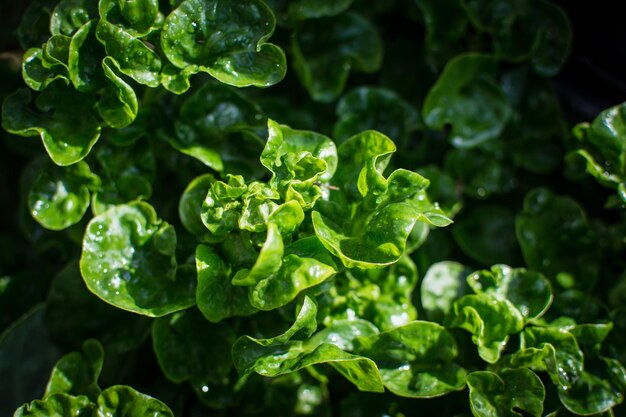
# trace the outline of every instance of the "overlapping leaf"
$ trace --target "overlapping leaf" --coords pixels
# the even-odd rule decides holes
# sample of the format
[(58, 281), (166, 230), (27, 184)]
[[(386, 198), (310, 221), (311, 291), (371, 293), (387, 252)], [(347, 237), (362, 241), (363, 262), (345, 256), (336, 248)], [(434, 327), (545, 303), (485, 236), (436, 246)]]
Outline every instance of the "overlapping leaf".
[(510, 107), (496, 77), (497, 71), (495, 58), (487, 55), (472, 53), (467, 53), (458, 56), (449, 61), (436, 83), (431, 89), (426, 97), (422, 111), (425, 124), (430, 128), (436, 130), (441, 130), (447, 125), (451, 125), (449, 140), (454, 146), (465, 148), (475, 146), (481, 143), (495, 139), (501, 134), (511, 114)]
[(209, 74), (224, 83), (240, 87), (252, 85), (257, 86), (267, 86), (277, 83), (284, 77), (286, 69), (285, 56), (281, 49), (275, 45), (266, 42), (274, 30), (275, 18), (271, 11), (263, 2), (256, 0), (245, 3), (192, 0), (185, 0), (165, 19), (161, 33), (161, 46), (168, 60), (181, 71), (184, 78), (201, 71)]
[(481, 358), (487, 362), (492, 363), (497, 362), (510, 336), (517, 333), (523, 329), (524, 323), (523, 315), (519, 311), (510, 301), (488, 293), (481, 293), (473, 295), (465, 295), (454, 302), (445, 322), (448, 327), (460, 327), (470, 332), (474, 343), (478, 346), (478, 352)]
[(29, 191), (28, 200), (28, 205), (32, 216), (44, 227), (53, 230), (61, 230), (79, 222), (83, 217), (89, 207), (91, 191), (97, 190), (100, 184), (100, 178), (92, 173), (88, 165), (83, 161), (67, 167), (59, 167), (47, 161), (42, 161), (31, 168), (38, 171)]
[(81, 260), (81, 272), (89, 289), (105, 301), (123, 309), (150, 316), (160, 316), (194, 305), (195, 273), (178, 267), (175, 255), (176, 245), (176, 233), (172, 226), (158, 219), (153, 208), (146, 203), (139, 202), (125, 205), (119, 205), (95, 217), (88, 225), (83, 242), (83, 250)]
[[(56, 164), (64, 166), (73, 164), (83, 159), (89, 152), (99, 137), (101, 128), (96, 118), (92, 112), (95, 104), (92, 97), (81, 95), (61, 81), (55, 81), (46, 88), (34, 101), (34, 107), (31, 93), (27, 90), (20, 90), (7, 98), (4, 103), (2, 113), (2, 123), (4, 128), (12, 133), (24, 136), (38, 136), (42, 139), (44, 146), (50, 157)], [(74, 111), (76, 106), (85, 110), (81, 114)]]
[(395, 171), (385, 178), (382, 173), (389, 161), (390, 156), (395, 150), (395, 146), (389, 138), (375, 131), (368, 131), (352, 137), (339, 147), (339, 168), (331, 183), (342, 192), (331, 192), (330, 198), (331, 204), (321, 206), (320, 211), (313, 211), (312, 219), (316, 234), (323, 244), (333, 255), (338, 256), (346, 267), (375, 268), (395, 263), (403, 254), (408, 236), (417, 221), (424, 221), (437, 226), (448, 225), (450, 221), (437, 205), (430, 204), (425, 193), (429, 181), (416, 173), (401, 169)]
[(517, 369), (506, 369), (496, 373), (485, 371), (472, 372), (468, 375), (467, 381), (470, 392), (470, 404), (473, 414), (480, 417), (513, 416), (522, 416), (521, 411), (533, 416), (538, 417), (543, 415), (543, 403), (545, 396), (545, 390), (540, 378), (529, 369), (521, 368)]
[(466, 371), (454, 361), (457, 355), (457, 347), (453, 337), (441, 326), (433, 322), (414, 321), (403, 326), (359, 340), (360, 346), (357, 352), (374, 360), (379, 368), (384, 386), (395, 394), (412, 398), (428, 398), (443, 395), (449, 392), (462, 389), (465, 385)]

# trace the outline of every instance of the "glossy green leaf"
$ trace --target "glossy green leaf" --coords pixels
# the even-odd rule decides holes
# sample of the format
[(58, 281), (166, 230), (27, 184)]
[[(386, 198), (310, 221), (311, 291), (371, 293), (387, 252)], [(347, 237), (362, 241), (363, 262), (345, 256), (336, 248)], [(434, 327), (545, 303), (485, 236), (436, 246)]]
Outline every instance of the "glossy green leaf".
[(425, 100), (422, 112), (425, 124), (433, 130), (442, 130), (447, 125), (452, 125), (448, 140), (456, 147), (467, 148), (495, 139), (500, 136), (511, 114), (511, 110), (505, 96), (496, 79), (497, 68), (495, 59), (491, 56), (474, 53), (468, 53), (459, 56), (449, 61), (436, 83), (430, 90)]
[[(336, 231), (336, 226), (315, 211), (311, 214), (317, 237), (332, 254), (339, 257), (344, 265), (349, 268), (357, 267), (366, 268), (374, 268), (392, 264), (401, 257), (408, 234), (415, 221), (412, 216), (413, 212), (410, 208), (399, 206), (381, 212), (379, 216), (356, 236), (350, 236), (344, 233)], [(398, 221), (389, 224), (388, 218), (394, 218)]]
[(134, 91), (121, 77), (119, 73), (121, 70), (119, 64), (112, 58), (107, 56), (102, 61), (102, 66), (105, 75), (108, 80), (105, 84), (105, 89), (97, 105), (97, 109), (99, 114), (110, 127), (117, 128), (124, 128), (131, 124), (136, 118), (138, 111), (138, 103), (136, 95)]
[(251, 302), (256, 303), (268, 309), (271, 304), (283, 305), (292, 300), (302, 291), (308, 288), (321, 283), (336, 273), (338, 268), (332, 257), (315, 236), (310, 236), (291, 243), (285, 249), (281, 267), (276, 273), (261, 280), (252, 288), (249, 295)]
[(105, 81), (102, 71), (102, 67), (101, 63), (105, 53), (104, 49), (96, 37), (96, 22), (93, 20), (87, 22), (76, 30), (71, 40), (69, 48), (68, 67), (69, 75), (73, 85), (78, 91), (88, 93), (94, 92), (103, 86)]
[(354, 269), (334, 278), (333, 286), (318, 298), (322, 307), (328, 309), (324, 323), (328, 325), (333, 322), (358, 317), (372, 322), (382, 331), (390, 330), (407, 324), (417, 318), (417, 311), (413, 303), (413, 292), (418, 280), (416, 267), (408, 255), (404, 255), (395, 263), (387, 268), (362, 270)]
[[(287, 220), (291, 225), (287, 227), (291, 229), (298, 226), (291, 221), (296, 219), (298, 224), (302, 222), (303, 212), (294, 206), (295, 202), (286, 206), (276, 204), (279, 197), (278, 192), (273, 188), (265, 183), (257, 182), (253, 182), (248, 185), (248, 189), (242, 197), (243, 202), (241, 210), (241, 215), (238, 221), (238, 226), (241, 230), (245, 230), (253, 232), (262, 232), (267, 230), (270, 217), (279, 207), (284, 207), (285, 213), (290, 212), (297, 217)], [(274, 226), (280, 226), (276, 222)]]
[(273, 173), (270, 184), (276, 187), (285, 201), (296, 200), (306, 209), (314, 205), (316, 200), (322, 196), (321, 182), (328, 182), (335, 172), (337, 165), (337, 151), (335, 145), (328, 137), (309, 131), (294, 130), (284, 125), (280, 125), (272, 120), (268, 120), (268, 126), (269, 138), (260, 157), (261, 164)]
[[(589, 223), (581, 206), (575, 201), (569, 197), (556, 195), (546, 189), (541, 188), (532, 190), (526, 195), (524, 202), (524, 212), (518, 215), (516, 219), (516, 233), (525, 261), (530, 268), (541, 272), (553, 282), (570, 283), (565, 285), (587, 288), (593, 285), (598, 276), (600, 255), (594, 230)], [(577, 256), (570, 255), (577, 252)]]
[(119, 27), (134, 37), (143, 37), (156, 27), (162, 23), (163, 17), (160, 13), (158, 0), (99, 0), (99, 11), (101, 19)]
[(295, 299), (299, 293), (325, 281), (336, 273), (336, 266), (330, 257), (325, 252), (320, 242), (314, 238), (310, 238), (305, 241), (298, 241), (288, 248), (278, 270), (270, 275), (266, 276), (250, 289), (249, 298), (251, 304), (260, 310), (271, 310), (283, 306)]
[(22, 59), (22, 76), (27, 86), (36, 91), (42, 91), (51, 83), (56, 80), (67, 82), (67, 74), (63, 69), (55, 68), (48, 68), (44, 63), (43, 52), (41, 48), (32, 48), (27, 50)]
[(513, 303), (522, 314), (526, 320), (532, 320), (541, 317), (551, 305), (553, 297), (551, 286), (549, 282), (542, 274), (521, 268), (513, 268), (502, 264), (492, 266), (490, 270), (478, 271), (468, 276), (467, 281), (475, 293), (487, 293), (494, 294)]
[(121, 28), (110, 23), (104, 20), (99, 20), (96, 31), (96, 35), (98, 39), (105, 47), (110, 60), (117, 62), (120, 72), (130, 77), (137, 82), (152, 87), (157, 87), (160, 83), (161, 79), (160, 74), (162, 64), (158, 55), (149, 47), (140, 40)]
[(415, 173), (403, 170), (396, 170), (381, 184), (384, 188), (380, 194), (374, 191), (370, 194), (372, 199), (377, 198), (380, 205), (375, 208), (373, 213), (363, 214), (361, 218), (356, 218), (348, 230), (343, 230), (317, 211), (312, 212), (312, 219), (316, 234), (329, 251), (340, 258), (346, 267), (374, 268), (394, 263), (400, 258), (405, 249), (406, 241), (415, 223), (426, 216), (409, 199), (427, 185), (427, 180)]
[[(248, 286), (257, 284), (262, 280), (278, 272), (281, 267), (284, 250), (284, 244), (280, 232), (279, 226), (271, 221), (268, 225), (266, 239), (260, 250), (257, 258), (254, 264), (250, 270), (241, 270), (237, 272), (232, 281), (233, 285), (244, 286)], [(300, 221), (304, 218), (304, 214), (300, 211)]]
[(537, 371), (547, 371), (554, 384), (558, 386), (571, 387), (581, 374), (583, 370), (583, 354), (574, 336), (570, 333), (564, 330), (552, 327), (527, 327), (522, 334), (522, 348), (511, 357), (510, 361), (512, 366), (521, 366), (530, 368)]
[(184, 227), (191, 233), (200, 236), (206, 233), (206, 228), (202, 222), (201, 215), (202, 202), (203, 202), (211, 185), (216, 181), (212, 174), (205, 174), (197, 177), (188, 184), (179, 201), (178, 211), (180, 219)]
[(194, 66), (188, 66), (181, 70), (180, 70), (170, 63), (165, 63), (162, 68), (161, 77), (161, 83), (166, 90), (178, 95), (185, 93), (191, 86), (190, 77), (198, 72), (197, 68)]
[(42, 55), (43, 65), (50, 68), (54, 68), (59, 67), (66, 71), (69, 57), (69, 50), (71, 41), (70, 37), (63, 35), (52, 35), (45, 44), (42, 45)]
[(598, 151), (599, 151), (604, 159), (601, 163), (608, 169), (622, 176), (625, 174), (626, 166), (625, 153), (626, 155), (626, 107), (624, 104), (612, 107), (600, 113), (589, 126), (582, 125), (577, 132), (579, 140), (590, 144)]
[(211, 239), (216, 241), (223, 240), (230, 232), (236, 228), (241, 214), (242, 203), (240, 199), (247, 190), (248, 186), (246, 185), (242, 176), (237, 176), (228, 174), (228, 184), (221, 181), (214, 182), (206, 195), (202, 204), (201, 213), (201, 218), (203, 223), (211, 234)]
[(553, 76), (560, 70), (568, 56), (571, 39), (571, 30), (569, 22), (564, 12), (552, 3), (542, 0), (525, 0), (521, 1), (501, 0), (482, 1), (470, 0), (462, 0), (471, 22), (479, 29), (491, 33), (497, 57), (515, 62), (528, 59), (538, 73), (544, 76)]
[(99, 187), (100, 179), (90, 171), (89, 166), (83, 161), (67, 167), (60, 167), (46, 161), (40, 164), (38, 174), (29, 191), (28, 198), (28, 204), (31, 214), (35, 220), (45, 228), (53, 230), (62, 230), (80, 221), (88, 209), (90, 200), (90, 191)]
[(235, 339), (235, 334), (232, 328), (225, 324), (214, 324), (209, 322), (194, 308), (156, 319), (152, 328), (152, 342), (160, 367), (169, 379), (178, 383), (189, 380), (214, 381), (218, 382), (227, 377), (233, 366), (230, 355), (230, 348)]
[(333, 129), (333, 138), (340, 143), (352, 136), (368, 129), (372, 129), (381, 132), (394, 140), (400, 146), (408, 141), (409, 135), (420, 127), (419, 113), (392, 90), (372, 87), (362, 87), (351, 91), (342, 97), (336, 108), (338, 119)]
[(196, 251), (196, 262), (198, 278), (198, 285), (196, 299), (198, 307), (206, 319), (212, 322), (218, 322), (226, 318), (234, 316), (245, 316), (253, 314), (257, 311), (248, 301), (247, 294), (248, 290), (243, 287), (233, 286), (231, 282), (231, 270), (221, 257), (208, 246), (199, 244)]
[(570, 389), (559, 388), (559, 398), (565, 407), (572, 412), (579, 415), (589, 415), (601, 413), (610, 410), (617, 405), (622, 403), (625, 390), (626, 390), (626, 370), (622, 364), (616, 360), (607, 358), (598, 358), (592, 361), (586, 358), (585, 365), (585, 370), (574, 383)]
[[(100, 136), (100, 127), (92, 112), (94, 103), (92, 98), (78, 93), (72, 88), (65, 86), (63, 82), (57, 81), (48, 86), (35, 100), (33, 106), (31, 93), (27, 90), (19, 90), (5, 99), (2, 112), (2, 127), (12, 133), (23, 136), (39, 136), (52, 160), (59, 165), (70, 165), (84, 159)], [(82, 108), (82, 112), (75, 112), (75, 108)]]
[(295, 70), (302, 84), (314, 100), (325, 102), (331, 101), (339, 96), (343, 90), (348, 78), (351, 69), (366, 72), (375, 72), (381, 64), (383, 52), (383, 45), (376, 28), (366, 19), (360, 15), (352, 12), (346, 12), (334, 17), (303, 21), (293, 37), (292, 48)]
[(363, 391), (381, 392), (384, 390), (381, 378), (375, 363), (371, 360), (362, 356), (346, 353), (353, 348), (353, 340), (358, 336), (366, 336), (377, 333), (377, 329), (368, 322), (363, 321), (337, 322), (305, 341), (289, 341), (285, 336), (294, 333), (294, 326), (285, 334), (277, 338), (267, 339), (256, 339), (246, 336), (237, 340), (233, 346), (233, 360), (238, 371), (244, 376), (254, 372), (258, 373), (264, 376), (276, 376), (298, 370), (313, 365), (327, 363)]
[(232, 53), (226, 57), (221, 57), (217, 59), (207, 71), (210, 74), (221, 82), (238, 87), (254, 86), (261, 87), (267, 87), (278, 83), (286, 76), (286, 58), (282, 49), (276, 45), (269, 43), (265, 43), (257, 47), (257, 51), (249, 51)]
[(91, 401), (95, 401), (100, 393), (100, 389), (98, 385), (98, 379), (103, 366), (104, 354), (103, 348), (98, 341), (91, 339), (83, 343), (82, 352), (75, 351), (68, 354), (61, 358), (56, 364), (52, 371), (46, 390), (44, 398), (48, 398), (58, 393), (62, 393), (74, 396), (87, 396)]
[(347, 140), (338, 148), (339, 168), (332, 180), (332, 185), (339, 189), (341, 193), (331, 191), (328, 203), (323, 204), (318, 211), (312, 212), (312, 221), (317, 236), (332, 254), (339, 257), (346, 267), (377, 268), (396, 262), (405, 251), (407, 240), (415, 223), (421, 221), (437, 226), (445, 226), (451, 222), (436, 204), (431, 204), (425, 192), (429, 181), (417, 173), (402, 169), (395, 170), (386, 179), (382, 173), (389, 162), (390, 156), (395, 150), (395, 145), (389, 138), (375, 131), (366, 131)]
[[(161, 46), (165, 55), (174, 66), (188, 72), (206, 72), (222, 82), (239, 87), (250, 86), (269, 86), (278, 82), (285, 76), (286, 66), (284, 54), (279, 47), (266, 42), (274, 30), (275, 19), (270, 9), (262, 1), (254, 0), (243, 4), (230, 2), (187, 0), (181, 3), (165, 20), (161, 34)], [(193, 70), (184, 70), (192, 66)]]
[(167, 405), (158, 400), (147, 395), (143, 394), (128, 386), (118, 385), (106, 389), (100, 395), (97, 402), (98, 408), (97, 412), (99, 417), (141, 417), (145, 416), (158, 417), (173, 417), (174, 415)]
[(62, 393), (57, 393), (43, 400), (37, 400), (33, 401), (29, 404), (25, 404), (15, 411), (14, 417), (78, 417), (94, 415), (96, 407), (86, 396), (80, 396), (76, 397)]
[(173, 227), (157, 218), (155, 211), (149, 204), (138, 202), (115, 207), (95, 217), (88, 225), (83, 242), (83, 249), (80, 266), (82, 274), (89, 289), (105, 301), (118, 307), (133, 312), (150, 316), (160, 316), (189, 307), (195, 303), (195, 274), (179, 268), (178, 274), (175, 254), (176, 244), (176, 234)]
[(380, 329), (384, 331), (405, 325), (417, 318), (417, 311), (413, 304), (412, 298), (414, 289), (417, 283), (418, 279), (417, 269), (410, 257), (405, 255), (395, 263), (389, 267), (381, 270), (369, 270), (364, 272), (374, 276), (370, 280), (380, 288), (380, 294), (373, 302), (370, 308), (372, 317), (366, 317), (371, 321)]
[[(249, 297), (251, 305), (262, 310), (270, 310), (288, 303), (301, 291), (311, 286), (318, 284), (335, 272), (334, 268), (316, 260), (301, 257), (293, 253), (284, 257), (284, 244), (282, 235), (290, 235), (300, 224), (304, 219), (304, 214), (298, 202), (292, 201), (277, 207), (268, 217), (266, 239), (252, 268), (238, 270), (232, 280), (232, 284), (242, 286), (254, 286), (250, 290)], [(313, 247), (313, 252), (319, 252), (319, 248)], [(334, 266), (333, 261), (328, 262)]]
[(61, 0), (54, 9), (50, 17), (50, 32), (54, 35), (59, 35), (72, 36), (84, 25), (92, 19), (96, 18), (98, 14), (97, 6), (96, 2), (89, 0)]
[(501, 263), (514, 264), (520, 258), (518, 244), (514, 234), (515, 228), (515, 214), (501, 206), (491, 205), (476, 205), (455, 219), (455, 224), (452, 230), (452, 235), (465, 254), (485, 265)]
[[(306, 295), (302, 298), (302, 302), (297, 304), (295, 310), (295, 320), (287, 330), (276, 336), (264, 339), (254, 339), (256, 343), (262, 346), (269, 346), (275, 344), (282, 344), (286, 343), (295, 337), (297, 339), (310, 337), (317, 329), (318, 325), (317, 320), (318, 306), (316, 300)], [(248, 361), (246, 352), (242, 351), (242, 361)], [(353, 339), (344, 339), (342, 334), (342, 342), (350, 344)], [(355, 326), (362, 325), (366, 326), (366, 331), (369, 330), (366, 323), (359, 323)], [(248, 337), (244, 336), (241, 341)]]
[(395, 152), (397, 148), (391, 139), (384, 135), (374, 131), (366, 131), (352, 137), (343, 143), (338, 147), (339, 165), (339, 169), (333, 178), (333, 184), (339, 187), (349, 202), (357, 201), (362, 198), (364, 192), (359, 186), (359, 180), (363, 169), (368, 168), (371, 176), (377, 175), (378, 182), (383, 182), (385, 178), (381, 175), (390, 162), (391, 155)]
[(625, 181), (626, 175), (626, 105), (622, 104), (605, 110), (598, 115), (591, 124), (583, 123), (576, 126), (573, 133), (586, 149), (581, 149), (576, 152), (585, 159), (587, 172), (596, 178), (603, 185), (615, 188)]
[(386, 388), (397, 395), (413, 398), (429, 398), (443, 395), (449, 392), (462, 389), (465, 385), (466, 371), (454, 362), (458, 352), (455, 340), (447, 330), (438, 324), (424, 321), (415, 321), (402, 326), (382, 333), (358, 340), (360, 347), (357, 352), (374, 360), (379, 367), (383, 382)]
[(441, 323), (444, 317), (450, 310), (454, 301), (471, 291), (467, 283), (466, 277), (472, 273), (471, 269), (457, 262), (451, 261), (444, 261), (435, 263), (430, 266), (422, 280), (420, 293), (421, 297), (421, 304), (426, 312), (429, 319)]
[(543, 403), (545, 396), (545, 389), (539, 377), (530, 370), (523, 368), (517, 369), (505, 369), (498, 372), (480, 371), (470, 373), (467, 377), (467, 382), (469, 389), (470, 404), (472, 412), (475, 416), (485, 417), (516, 416), (530, 415), (538, 417), (543, 415)]
[(474, 295), (466, 295), (454, 302), (445, 322), (447, 327), (457, 327), (465, 329), (472, 334), (472, 340), (478, 347), (478, 352), (481, 358), (487, 362), (492, 363), (497, 362), (510, 336), (519, 332), (524, 326), (524, 318), (517, 308), (509, 301), (487, 293), (482, 293)]

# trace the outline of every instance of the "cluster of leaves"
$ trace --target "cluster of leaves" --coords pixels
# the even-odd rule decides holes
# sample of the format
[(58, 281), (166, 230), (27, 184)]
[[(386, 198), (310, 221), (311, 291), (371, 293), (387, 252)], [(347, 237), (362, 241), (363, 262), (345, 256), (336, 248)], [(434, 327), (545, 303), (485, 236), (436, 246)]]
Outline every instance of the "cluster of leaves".
[[(0, 240), (9, 250), (0, 254), (0, 390), (8, 400), (0, 404), (0, 415), (33, 416), (368, 415), (435, 415), (515, 416), (622, 415), (625, 392), (626, 266), (623, 255), (626, 244), (626, 106), (609, 108), (590, 124), (566, 125), (550, 80), (567, 60), (572, 31), (564, 12), (546, 0), (400, 0), (387, 2), (284, 0), (33, 0), (17, 32), (24, 53), (20, 74), (28, 87), (5, 95), (1, 119), (5, 130), (0, 177), (8, 179), (10, 170), (21, 170), (21, 181), (1, 183), (0, 201), (15, 213)], [(42, 145), (12, 135), (40, 137)]]

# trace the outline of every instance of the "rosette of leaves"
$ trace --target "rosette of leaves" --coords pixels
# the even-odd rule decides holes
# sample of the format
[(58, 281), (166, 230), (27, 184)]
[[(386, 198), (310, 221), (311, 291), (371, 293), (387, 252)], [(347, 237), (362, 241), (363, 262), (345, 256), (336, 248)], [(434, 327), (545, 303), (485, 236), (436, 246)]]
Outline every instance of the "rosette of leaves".
[[(230, 175), (228, 181), (207, 181), (207, 191), (202, 203), (200, 218), (207, 230), (200, 232), (206, 241), (219, 243), (217, 249), (201, 245), (196, 253), (199, 284), (197, 298), (199, 308), (209, 321), (217, 321), (232, 315), (247, 315), (259, 310), (271, 310), (289, 303), (303, 290), (321, 283), (336, 272), (335, 263), (316, 238), (302, 231), (306, 213), (322, 195), (322, 185), (333, 175), (337, 162), (335, 143), (326, 137), (312, 132), (293, 130), (269, 120), (268, 124), (269, 138), (259, 160), (273, 173), (268, 183), (254, 181), (246, 183), (243, 177)], [(215, 291), (220, 291), (225, 294), (240, 294), (240, 304), (230, 305), (217, 300), (210, 293)]]
[[(395, 263), (402, 257), (409, 234), (418, 220), (441, 226), (450, 222), (440, 209), (429, 202), (425, 190), (429, 181), (414, 172), (398, 169), (387, 180), (381, 173), (395, 147), (393, 142), (382, 134), (371, 131), (357, 135), (340, 146), (338, 151), (331, 139), (313, 132), (295, 130), (269, 120), (268, 125), (269, 138), (260, 157), (261, 163), (272, 173), (268, 183), (256, 181), (246, 182), (243, 177), (230, 175), (227, 182), (217, 181), (204, 176), (202, 188), (189, 187), (181, 202), (181, 209), (188, 229), (216, 246), (200, 245), (197, 254), (199, 284), (197, 298), (198, 306), (208, 320), (215, 321), (234, 315), (247, 315), (259, 310), (272, 310), (291, 302), (301, 292), (321, 284), (340, 271), (336, 257), (347, 268), (381, 268)], [(248, 300), (229, 305), (210, 295), (216, 291), (242, 296), (246, 291)], [(415, 317), (415, 312), (407, 308), (402, 311), (389, 312), (388, 320), (405, 323)], [(204, 188), (206, 192), (199, 218), (207, 230), (200, 229), (197, 214), (190, 204), (199, 200)], [(398, 296), (406, 306), (412, 285), (399, 292)], [(338, 226), (333, 221), (350, 212)], [(390, 274), (390, 289), (397, 282)], [(390, 308), (398, 302), (390, 300)], [(224, 300), (235, 298), (225, 295)]]

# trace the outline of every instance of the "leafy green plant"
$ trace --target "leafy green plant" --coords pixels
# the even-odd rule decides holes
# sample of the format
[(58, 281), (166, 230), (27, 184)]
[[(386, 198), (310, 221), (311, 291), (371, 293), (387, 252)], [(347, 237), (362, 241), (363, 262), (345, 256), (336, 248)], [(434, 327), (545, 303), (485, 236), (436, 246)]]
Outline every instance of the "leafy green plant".
[(0, 234), (0, 414), (17, 416), (110, 416), (295, 415), (384, 416), (433, 415), (516, 416), (623, 415), (626, 374), (624, 349), (626, 268), (626, 141), (624, 104), (603, 111), (594, 122), (568, 126), (550, 79), (566, 62), (571, 40), (571, 27), (565, 13), (547, 0), (413, 0), (370, 3), (362, 1), (256, 0), (32, 0), (16, 33), (22, 50), (21, 70), (5, 70), (18, 91), (1, 90), (4, 98), (0, 201), (13, 213)]

